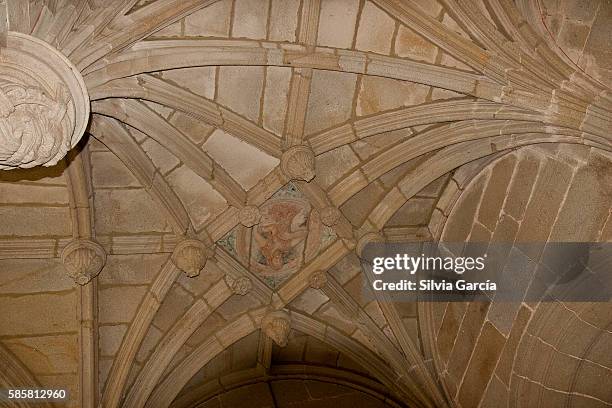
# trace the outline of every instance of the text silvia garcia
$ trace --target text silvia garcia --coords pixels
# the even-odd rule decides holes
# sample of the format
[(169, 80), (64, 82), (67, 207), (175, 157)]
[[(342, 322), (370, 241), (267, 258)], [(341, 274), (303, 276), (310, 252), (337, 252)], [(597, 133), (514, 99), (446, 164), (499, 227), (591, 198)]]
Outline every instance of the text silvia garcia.
[(471, 282), (464, 280), (449, 281), (443, 280), (424, 279), (417, 281), (406, 280), (406, 279), (393, 282), (386, 282), (379, 279), (372, 282), (373, 289), (376, 291), (434, 291), (474, 291), (478, 290), (483, 291), (496, 291), (497, 287), (496, 283), (489, 280), (482, 282)]

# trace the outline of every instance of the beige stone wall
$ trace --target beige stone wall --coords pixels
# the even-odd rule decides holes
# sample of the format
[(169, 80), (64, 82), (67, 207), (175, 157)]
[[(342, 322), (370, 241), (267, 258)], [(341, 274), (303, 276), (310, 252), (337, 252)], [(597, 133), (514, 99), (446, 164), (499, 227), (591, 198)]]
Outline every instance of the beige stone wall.
[[(452, 398), (461, 406), (498, 406), (503, 403), (529, 406), (575, 404), (579, 406), (596, 406), (610, 402), (609, 383), (609, 360), (601, 348), (609, 348), (611, 339), (607, 331), (609, 308), (608, 303), (515, 302), (493, 300), (489, 302), (435, 304), (437, 334), (435, 338), (442, 377)], [(535, 272), (545, 242), (589, 242), (610, 241), (610, 195), (605, 188), (612, 180), (609, 155), (596, 150), (573, 145), (542, 145), (541, 147), (521, 149), (491, 163), (463, 190), (446, 223), (441, 240), (450, 241), (534, 243), (525, 254), (513, 252), (507, 256), (526, 258), (526, 274)], [(597, 377), (601, 387), (590, 387), (586, 378)], [(517, 276), (517, 285), (529, 285), (530, 278)]]

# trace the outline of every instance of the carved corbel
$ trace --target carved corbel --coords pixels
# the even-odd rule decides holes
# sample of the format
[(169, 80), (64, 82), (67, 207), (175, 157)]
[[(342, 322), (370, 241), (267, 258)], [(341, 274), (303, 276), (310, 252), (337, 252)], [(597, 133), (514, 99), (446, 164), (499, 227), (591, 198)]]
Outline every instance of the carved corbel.
[(295, 180), (309, 182), (315, 177), (315, 156), (313, 151), (308, 146), (302, 145), (294, 146), (283, 153), (280, 164), (282, 172), (291, 180)]
[(175, 248), (171, 258), (176, 267), (185, 273), (189, 277), (193, 277), (198, 276), (201, 270), (205, 267), (207, 260), (214, 255), (214, 249), (206, 245), (201, 241), (193, 239), (187, 239), (180, 242)]
[(247, 205), (240, 210), (239, 215), (239, 219), (241, 224), (246, 227), (252, 227), (260, 222), (261, 214), (259, 208), (251, 205)]
[(62, 250), (61, 259), (66, 269), (69, 276), (79, 285), (85, 285), (101, 272), (106, 262), (107, 256), (103, 248), (97, 243), (93, 241), (84, 239), (77, 239), (72, 241)]
[(267, 314), (262, 320), (261, 326), (264, 333), (274, 341), (279, 347), (285, 347), (288, 343), (288, 338), (291, 326), (290, 316), (286, 311), (279, 310)]

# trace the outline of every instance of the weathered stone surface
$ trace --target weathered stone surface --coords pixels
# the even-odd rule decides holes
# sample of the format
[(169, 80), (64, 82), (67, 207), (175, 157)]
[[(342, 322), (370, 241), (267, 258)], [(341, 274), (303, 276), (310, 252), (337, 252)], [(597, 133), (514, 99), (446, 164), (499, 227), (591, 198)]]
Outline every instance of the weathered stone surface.
[(259, 39), (264, 39), (266, 36), (266, 25), (268, 16), (269, 4), (270, 0), (235, 0), (234, 5), (234, 17), (232, 27), (232, 37)]
[(26, 365), (35, 375), (46, 375), (58, 373), (67, 373), (76, 371), (78, 365), (77, 356), (78, 344), (76, 336), (71, 334), (62, 334), (46, 336), (11, 338), (3, 340), (2, 344), (18, 357), (22, 363)]
[(96, 213), (96, 230), (100, 234), (147, 232), (160, 232), (169, 231), (166, 221), (162, 219), (160, 209), (143, 189), (135, 190), (101, 190), (97, 191), (95, 199)]
[(191, 14), (185, 18), (185, 36), (202, 36), (225, 37), (229, 35), (230, 20), (231, 18), (230, 14), (233, 1), (229, 0), (222, 0)]
[(317, 180), (322, 186), (326, 188), (330, 186), (342, 176), (346, 174), (350, 169), (358, 164), (359, 160), (350, 147), (346, 146), (341, 147), (322, 154), (316, 157), (316, 165), (319, 174)]
[(448, 364), (448, 359), (459, 330), (460, 325), (467, 307), (467, 304), (463, 302), (449, 302), (446, 306), (446, 308), (439, 331), (437, 341), (440, 355), (443, 363)]
[(449, 359), (448, 368), (451, 375), (455, 378), (460, 379), (464, 374), (475, 346), (489, 308), (489, 302), (473, 302), (468, 305), (465, 316), (461, 323), (457, 337)]
[(282, 134), (284, 129), (285, 119), (291, 75), (291, 71), (285, 68), (275, 67), (268, 67), (267, 69), (263, 111), (263, 126), (267, 129), (278, 135)]
[(465, 380), (460, 389), (458, 399), (462, 406), (477, 406), (483, 395), (496, 364), (505, 341), (505, 338), (489, 323), (485, 323), (479, 338), (475, 346), (472, 358), (467, 368)]
[(407, 201), (389, 220), (387, 224), (389, 226), (423, 225), (426, 224), (430, 217), (431, 212), (435, 204), (435, 199), (421, 198), (414, 197)]
[(10, 336), (16, 333), (24, 335), (34, 335), (40, 333), (53, 333), (68, 332), (76, 330), (75, 310), (76, 306), (76, 291), (69, 290), (60, 292), (44, 293), (14, 297), (0, 297), (0, 318), (0, 336)]
[[(484, 186), (485, 186), (485, 180), (482, 176), (476, 180), (466, 193), (460, 200), (453, 209), (445, 228), (442, 239), (450, 242), (459, 242), (463, 241), (469, 236)], [(454, 217), (453, 214), (461, 214), (461, 216)]]
[(530, 155), (521, 155), (518, 160), (511, 184), (509, 185), (508, 195), (504, 204), (503, 211), (509, 214), (516, 220), (521, 220), (530, 197), (538, 173), (539, 163), (537, 159)]
[(39, 292), (53, 292), (69, 290), (74, 286), (74, 282), (65, 274), (64, 268), (59, 260), (53, 259), (2, 259), (0, 262), (0, 295), (5, 294), (33, 294)]
[(370, 115), (375, 113), (400, 107), (417, 105), (424, 102), (429, 92), (429, 87), (424, 85), (376, 77), (364, 77), (361, 81), (361, 86), (357, 102), (356, 113), (360, 116)]
[[(550, 159), (545, 162), (534, 187), (534, 191), (527, 207), (525, 213), (517, 238), (517, 242), (545, 242), (553, 225), (570, 181), (572, 173), (569, 167), (557, 161)], [(535, 253), (527, 255), (535, 255)]]
[(101, 324), (106, 323), (130, 323), (140, 303), (142, 298), (147, 290), (147, 286), (124, 286), (120, 287), (111, 287), (101, 288), (99, 292), (99, 321)]
[(591, 242), (596, 241), (605, 221), (609, 216), (612, 200), (612, 192), (610, 188), (612, 184), (612, 167), (602, 157), (591, 156), (591, 166), (579, 168), (575, 174), (559, 213), (558, 218), (551, 232), (550, 240), (555, 241)]
[(251, 121), (258, 122), (260, 110), (260, 102), (264, 84), (264, 67), (236, 67), (226, 66), (219, 68), (218, 89), (218, 102), (230, 108), (237, 113), (242, 115)]
[(269, 23), (269, 39), (275, 41), (286, 41), (293, 42), (295, 39), (295, 35), (297, 27), (298, 13), (300, 4), (300, 0), (271, 0), (271, 7)]
[(297, 309), (306, 313), (311, 314), (315, 312), (318, 308), (329, 300), (321, 291), (310, 288), (307, 288), (302, 294), (292, 301), (291, 306)]
[(493, 167), (482, 197), (478, 214), (478, 221), (491, 230), (492, 232), (495, 228), (499, 218), (501, 209), (505, 199), (508, 186), (512, 176), (516, 160), (513, 155), (502, 159), (498, 162)]
[(383, 54), (389, 54), (391, 47), (391, 42), (395, 27), (391, 18), (379, 8), (375, 6), (372, 2), (367, 1), (362, 9), (356, 39), (356, 48), (365, 51), (370, 51)]
[(91, 154), (92, 168), (92, 178), (95, 186), (101, 188), (134, 187), (140, 186), (139, 182), (120, 159), (112, 153), (108, 152), (94, 152)]
[(430, 63), (434, 63), (438, 50), (436, 46), (421, 36), (420, 36), (412, 30), (404, 26), (400, 26), (398, 32), (395, 44), (395, 52), (402, 57), (408, 57), (413, 59)]
[(174, 83), (181, 87), (189, 90), (189, 91), (206, 98), (212, 99), (214, 98), (216, 85), (215, 83), (216, 75), (216, 69), (213, 67), (194, 67), (192, 68), (186, 68), (164, 71), (162, 77), (170, 82)]
[(168, 183), (173, 187), (186, 208), (194, 226), (200, 229), (207, 221), (221, 213), (226, 207), (226, 201), (211, 185), (190, 169), (184, 165), (170, 172), (167, 178)]
[[(278, 159), (274, 158), (230, 134), (218, 129), (212, 133), (202, 148), (216, 161), (235, 179), (246, 189), (252, 188), (257, 182), (263, 178), (279, 163)], [(247, 162), (254, 164), (248, 167), (243, 164)]]
[(128, 326), (126, 325), (112, 325), (108, 326), (100, 326), (99, 330), (100, 334), (100, 338), (99, 347), (101, 357), (111, 357), (115, 356), (119, 349), (124, 336), (127, 330)]
[(311, 92), (308, 105), (305, 128), (305, 133), (310, 134), (325, 129), (342, 122), (349, 118), (352, 108), (352, 98), (354, 93), (356, 80), (356, 75), (333, 72), (321, 71), (314, 71), (312, 77)]
[(359, 3), (349, 0), (322, 0), (319, 21), (317, 44), (324, 46), (343, 48), (351, 48), (353, 41), (356, 19), (358, 13)]
[(51, 206), (66, 206), (68, 203), (68, 197), (66, 187), (54, 186), (30, 185), (25, 188), (22, 185), (6, 183), (0, 183), (0, 196), (5, 204), (24, 204), (33, 203), (48, 204)]
[(0, 235), (8, 236), (12, 236), (16, 235), (24, 237), (31, 236), (69, 236), (71, 232), (70, 212), (68, 207), (25, 207), (2, 206), (0, 209)]

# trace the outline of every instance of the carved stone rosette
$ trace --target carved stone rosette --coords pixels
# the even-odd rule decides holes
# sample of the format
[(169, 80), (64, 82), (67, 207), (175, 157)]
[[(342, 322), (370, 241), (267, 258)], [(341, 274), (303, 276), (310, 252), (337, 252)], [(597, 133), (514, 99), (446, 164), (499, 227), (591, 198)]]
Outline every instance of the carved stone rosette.
[(88, 123), (90, 111), (89, 99), (86, 86), (80, 73), (66, 57), (50, 45), (34, 37), (20, 33), (9, 32), (7, 36), (7, 47), (0, 50), (0, 170), (8, 170), (18, 168), (28, 168), (40, 165), (47, 166), (55, 165), (80, 140)]
[(180, 242), (175, 248), (171, 258), (176, 267), (185, 273), (189, 277), (194, 277), (199, 275), (201, 270), (204, 268), (208, 259), (213, 256), (214, 250), (198, 240), (192, 239), (187, 239)]
[(326, 272), (322, 270), (318, 270), (314, 272), (309, 276), (309, 286), (315, 289), (321, 289), (327, 284), (328, 280)]
[(330, 227), (335, 225), (339, 222), (341, 215), (340, 210), (333, 206), (329, 206), (321, 209), (320, 216), (321, 222), (325, 225)]
[(266, 335), (272, 339), (279, 347), (285, 347), (288, 343), (288, 338), (291, 326), (290, 321), (290, 315), (286, 312), (281, 310), (268, 313), (262, 320), (262, 329)]
[(62, 250), (61, 259), (66, 269), (69, 276), (79, 285), (85, 285), (92, 279), (99, 274), (105, 265), (107, 256), (103, 248), (97, 243), (93, 241), (84, 239), (77, 239), (72, 241)]
[(242, 208), (239, 213), (239, 219), (242, 225), (246, 227), (252, 227), (260, 222), (261, 216), (260, 209), (255, 206), (249, 205)]
[(313, 151), (308, 146), (302, 145), (292, 147), (283, 153), (280, 164), (282, 172), (291, 180), (305, 181), (308, 182), (315, 177), (315, 156)]

